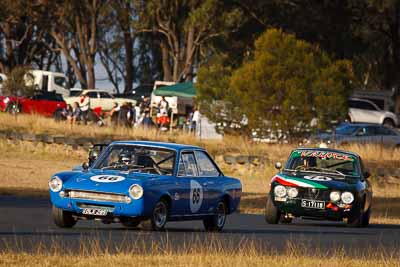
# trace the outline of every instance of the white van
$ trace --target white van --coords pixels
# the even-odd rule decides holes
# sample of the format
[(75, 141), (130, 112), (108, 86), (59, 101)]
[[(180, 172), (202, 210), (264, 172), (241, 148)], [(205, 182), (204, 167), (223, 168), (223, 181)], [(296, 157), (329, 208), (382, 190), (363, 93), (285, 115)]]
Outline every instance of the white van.
[(55, 92), (63, 95), (63, 97), (67, 97), (70, 95), (70, 91), (67, 85), (67, 80), (66, 76), (62, 73), (54, 72), (39, 70), (33, 70), (29, 72), (29, 73), (33, 75), (34, 79), (34, 84), (37, 88), (39, 90), (51, 92)]

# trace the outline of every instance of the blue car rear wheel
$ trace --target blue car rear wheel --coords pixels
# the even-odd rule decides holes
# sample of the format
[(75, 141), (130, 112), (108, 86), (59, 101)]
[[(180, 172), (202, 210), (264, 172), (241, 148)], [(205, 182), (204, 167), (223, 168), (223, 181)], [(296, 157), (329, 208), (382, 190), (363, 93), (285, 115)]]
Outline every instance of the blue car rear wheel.
[(205, 226), (206, 231), (214, 231), (221, 232), (225, 224), (227, 215), (227, 207), (225, 202), (224, 201), (220, 201), (217, 205), (216, 212), (216, 214), (207, 218), (203, 220), (204, 228)]

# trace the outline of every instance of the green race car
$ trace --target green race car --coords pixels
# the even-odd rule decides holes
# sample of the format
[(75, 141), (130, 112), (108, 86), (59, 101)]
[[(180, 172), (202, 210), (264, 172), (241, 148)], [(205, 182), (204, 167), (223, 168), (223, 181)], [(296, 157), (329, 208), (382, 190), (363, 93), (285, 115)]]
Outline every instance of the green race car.
[(298, 148), (292, 151), (284, 168), (279, 162), (274, 165), (280, 171), (272, 178), (270, 192), (266, 202), (265, 217), (266, 221), (271, 224), (284, 223), (290, 223), (294, 217), (313, 219), (340, 221), (347, 219), (348, 226), (361, 227), (368, 226), (371, 212), (372, 190), (371, 185), (367, 178), (371, 175), (365, 169), (360, 156), (354, 153), (331, 149)]

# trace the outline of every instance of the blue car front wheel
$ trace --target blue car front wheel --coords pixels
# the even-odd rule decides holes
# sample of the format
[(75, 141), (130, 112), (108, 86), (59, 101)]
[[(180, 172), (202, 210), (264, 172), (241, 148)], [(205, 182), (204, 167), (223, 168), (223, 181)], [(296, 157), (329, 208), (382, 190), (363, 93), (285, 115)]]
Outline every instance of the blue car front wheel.
[(76, 224), (77, 220), (73, 217), (71, 213), (67, 211), (65, 211), (54, 206), (52, 208), (52, 214), (53, 220), (56, 225), (61, 228), (71, 228)]
[(152, 229), (156, 231), (160, 231), (163, 230), (166, 224), (168, 216), (168, 206), (167, 202), (162, 199), (161, 200), (157, 202), (153, 210), (151, 218), (150, 218)]

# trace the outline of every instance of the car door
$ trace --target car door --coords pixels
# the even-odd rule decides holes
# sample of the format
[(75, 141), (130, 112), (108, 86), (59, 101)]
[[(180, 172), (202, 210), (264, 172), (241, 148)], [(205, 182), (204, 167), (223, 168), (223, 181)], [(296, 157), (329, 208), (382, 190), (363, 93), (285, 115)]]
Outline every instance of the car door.
[(103, 110), (108, 111), (112, 109), (113, 105), (113, 98), (109, 93), (105, 92), (99, 92), (99, 98), (100, 106), (101, 106)]
[(199, 178), (204, 179), (203, 186), (205, 189), (207, 197), (206, 196), (205, 202), (206, 206), (205, 213), (210, 213), (214, 210), (217, 205), (223, 190), (223, 176), (217, 166), (209, 155), (204, 151), (200, 150), (196, 150), (195, 155), (199, 173)]
[(356, 136), (355, 141), (358, 143), (366, 144), (377, 143), (379, 140), (378, 136), (376, 135), (375, 126), (364, 126), (366, 127), (361, 127), (355, 135)]
[(180, 211), (176, 212), (177, 214), (186, 215), (195, 215), (204, 214), (207, 210), (207, 193), (206, 189), (207, 183), (207, 179), (203, 177), (199, 177), (199, 173), (197, 165), (195, 156), (193, 151), (182, 151), (180, 157), (178, 172), (177, 183), (178, 202), (175, 201)]
[(90, 108), (92, 109), (100, 106), (100, 104), (101, 104), (99, 100), (98, 93), (94, 91), (90, 91), (92, 92), (88, 92), (87, 95), (89, 97), (90, 101)]
[(378, 123), (380, 123), (381, 113), (373, 104), (368, 102), (369, 101), (364, 101), (358, 100), (360, 101), (354, 101), (357, 102), (357, 106), (356, 104), (357, 110), (358, 118), (357, 122)]
[(400, 135), (394, 130), (384, 126), (376, 126), (376, 133), (379, 137), (378, 143), (381, 145), (389, 147), (393, 147), (399, 144), (400, 142)]

